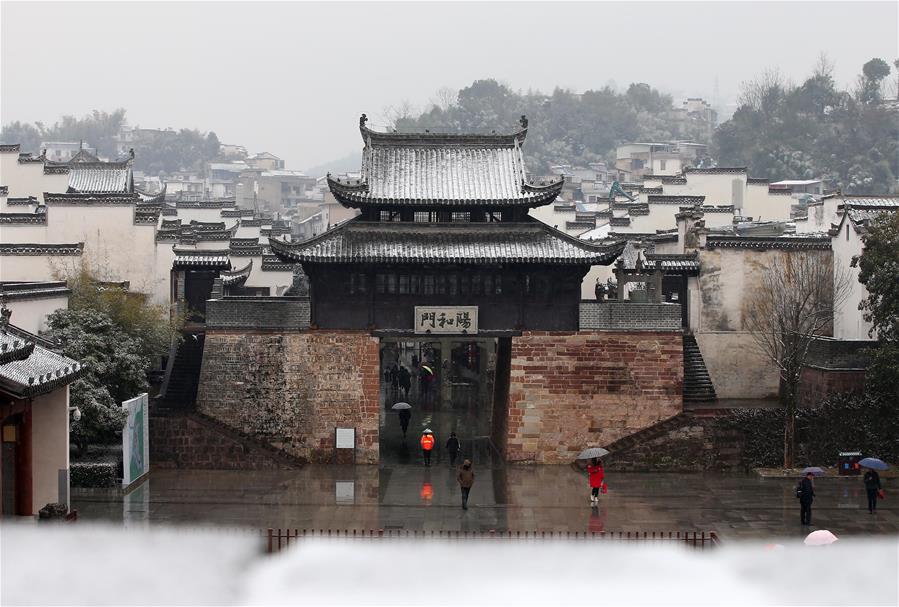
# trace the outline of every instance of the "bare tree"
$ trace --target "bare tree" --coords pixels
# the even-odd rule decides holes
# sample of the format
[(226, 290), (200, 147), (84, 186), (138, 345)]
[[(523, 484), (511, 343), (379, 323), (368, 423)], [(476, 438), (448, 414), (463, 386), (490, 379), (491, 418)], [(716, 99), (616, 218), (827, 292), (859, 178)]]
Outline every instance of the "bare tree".
[(443, 112), (447, 111), (458, 102), (458, 91), (446, 86), (440, 88), (436, 91), (435, 96), (431, 101), (432, 104)]
[(765, 111), (774, 106), (777, 100), (789, 91), (793, 86), (791, 82), (787, 80), (778, 68), (769, 68), (760, 76), (752, 80), (742, 82), (740, 86), (740, 93), (738, 101), (741, 106), (745, 105), (759, 111)]
[(394, 129), (403, 121), (414, 118), (418, 112), (414, 105), (408, 100), (402, 100), (399, 104), (385, 107), (382, 113), (388, 122), (388, 127)]
[(849, 273), (834, 265), (832, 257), (816, 252), (779, 253), (763, 271), (759, 285), (744, 299), (743, 312), (744, 325), (755, 341), (759, 351), (778, 368), (781, 382), (780, 399), (785, 415), (784, 446), (784, 468), (794, 467), (795, 423), (800, 375), (806, 362), (810, 346), (816, 337), (832, 335), (835, 311), (847, 297), (850, 287)]

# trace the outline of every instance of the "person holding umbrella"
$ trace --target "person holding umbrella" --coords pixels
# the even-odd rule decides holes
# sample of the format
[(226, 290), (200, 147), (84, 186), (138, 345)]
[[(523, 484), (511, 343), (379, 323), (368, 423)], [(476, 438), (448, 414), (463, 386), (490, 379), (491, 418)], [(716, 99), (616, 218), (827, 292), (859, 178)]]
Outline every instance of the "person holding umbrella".
[(797, 496), (800, 502), (801, 525), (811, 525), (811, 507), (815, 494), (813, 480), (814, 476), (814, 472), (808, 471), (803, 479), (799, 483), (796, 490)]
[(880, 478), (877, 469), (885, 469), (889, 466), (884, 462), (876, 458), (865, 458), (858, 463), (867, 469), (863, 477), (863, 481), (867, 495), (869, 513), (873, 515), (876, 511), (877, 501), (880, 496), (882, 489)]
[(424, 462), (426, 467), (430, 467), (431, 455), (435, 443), (435, 439), (433, 433), (430, 429), (425, 429), (423, 432), (420, 440), (420, 444), (422, 449)]
[(599, 458), (609, 454), (609, 451), (603, 448), (594, 447), (585, 449), (578, 455), (577, 460), (590, 460), (591, 463), (587, 466), (587, 470), (591, 489), (591, 505), (597, 504), (600, 490), (604, 493), (606, 492), (604, 480), (604, 470)]
[(401, 402), (393, 405), (391, 409), (397, 410), (404, 440), (406, 438), (408, 428), (411, 418), (411, 406), (407, 403)]
[(604, 469), (599, 458), (593, 458), (587, 468), (591, 490), (591, 505), (595, 505), (598, 504), (600, 490), (604, 488)]

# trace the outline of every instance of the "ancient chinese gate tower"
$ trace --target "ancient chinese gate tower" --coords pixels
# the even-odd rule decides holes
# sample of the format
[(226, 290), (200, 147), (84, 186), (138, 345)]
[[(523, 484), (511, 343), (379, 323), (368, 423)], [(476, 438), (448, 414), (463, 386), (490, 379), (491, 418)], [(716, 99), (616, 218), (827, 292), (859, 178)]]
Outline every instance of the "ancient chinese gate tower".
[(591, 266), (612, 264), (625, 243), (588, 244), (529, 217), (530, 208), (551, 203), (562, 189), (562, 180), (532, 181), (526, 175), (522, 149), (527, 131), (527, 120), (512, 134), (381, 133), (367, 128), (364, 114), (359, 126), (364, 143), (361, 179), (327, 179), (332, 193), (342, 205), (358, 209), (361, 215), (303, 243), (271, 239), (272, 252), (284, 261), (300, 265), (308, 278), (308, 296), (269, 298), (224, 298), (208, 302), (206, 341), (198, 409), (242, 431), (263, 438), (294, 455), (320, 461), (334, 460), (336, 427), (355, 428), (355, 462), (376, 462), (392, 427), (383, 424), (391, 403), (404, 397), (435, 420), (444, 412), (447, 430), (459, 428), (482, 412), (476, 422), (508, 460), (563, 462), (586, 443), (609, 442), (680, 411), (682, 372), (680, 322), (676, 305), (579, 302), (581, 281)]

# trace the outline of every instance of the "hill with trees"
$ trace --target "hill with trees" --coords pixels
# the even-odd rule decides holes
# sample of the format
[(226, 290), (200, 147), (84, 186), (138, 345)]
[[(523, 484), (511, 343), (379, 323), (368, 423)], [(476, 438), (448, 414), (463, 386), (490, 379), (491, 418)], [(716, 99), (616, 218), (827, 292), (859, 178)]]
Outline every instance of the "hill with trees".
[(531, 172), (546, 174), (550, 165), (565, 164), (584, 166), (591, 162), (604, 161), (614, 164), (615, 146), (628, 141), (666, 141), (684, 139), (707, 143), (703, 138), (704, 125), (697, 122), (684, 122), (672, 120), (673, 104), (671, 97), (643, 83), (632, 83), (623, 94), (609, 87), (577, 93), (558, 87), (549, 96), (538, 91), (516, 92), (494, 79), (477, 80), (456, 94), (445, 88), (438, 92), (438, 100), (417, 116), (407, 103), (387, 110), (393, 127), (402, 130), (410, 129), (455, 132), (488, 132), (492, 129), (507, 129), (516, 124), (521, 114), (529, 118), (527, 158)]
[(853, 91), (840, 90), (834, 82), (831, 65), (823, 57), (810, 77), (799, 85), (790, 84), (774, 70), (744, 85), (739, 108), (731, 118), (716, 129), (714, 140), (713, 153), (720, 165), (749, 167), (752, 176), (773, 179), (800, 179), (823, 178), (846, 193), (886, 194), (896, 191), (899, 172), (899, 109), (895, 100), (885, 98), (884, 91), (891, 65), (881, 59), (873, 59), (865, 64)]
[[(7, 143), (19, 143), (24, 152), (39, 153), (41, 141), (82, 141), (95, 148), (101, 157), (116, 158), (119, 154), (118, 136), (125, 122), (126, 110), (121, 108), (109, 113), (95, 110), (90, 114), (80, 117), (66, 115), (52, 125), (46, 125), (41, 122), (25, 123), (17, 121), (4, 125), (0, 134), (0, 141)], [(137, 139), (133, 145), (135, 152), (135, 169), (154, 175), (179, 171), (203, 171), (206, 162), (214, 159), (219, 153), (219, 140), (214, 132), (205, 133), (194, 129), (181, 129), (177, 131), (155, 131), (156, 136)]]

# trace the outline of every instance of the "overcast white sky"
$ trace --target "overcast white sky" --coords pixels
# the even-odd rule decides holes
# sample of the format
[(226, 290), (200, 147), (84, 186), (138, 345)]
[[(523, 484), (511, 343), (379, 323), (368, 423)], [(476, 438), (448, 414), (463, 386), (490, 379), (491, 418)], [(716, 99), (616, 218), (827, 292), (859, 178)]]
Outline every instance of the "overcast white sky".
[(836, 80), (847, 85), (872, 56), (894, 61), (899, 45), (897, 2), (801, 2), (401, 3), (265, 3), (261, 2), (29, 3), (4, 1), (0, 7), (0, 85), (0, 121), (55, 121), (62, 115), (125, 107), (132, 126), (213, 129), (223, 142), (242, 144), (252, 151), (269, 151), (286, 159), (289, 168), (304, 169), (362, 148), (357, 126), (362, 111), (379, 120), (385, 107), (406, 100), (421, 107), (443, 86), (462, 87), (479, 78), (494, 77), (518, 89), (552, 90), (556, 85), (581, 91), (614, 82), (620, 87), (641, 80), (675, 95), (712, 97), (716, 77), (722, 103), (735, 99), (740, 83), (775, 65), (787, 76), (799, 81), (811, 71), (819, 53), (825, 50), (836, 65)]

